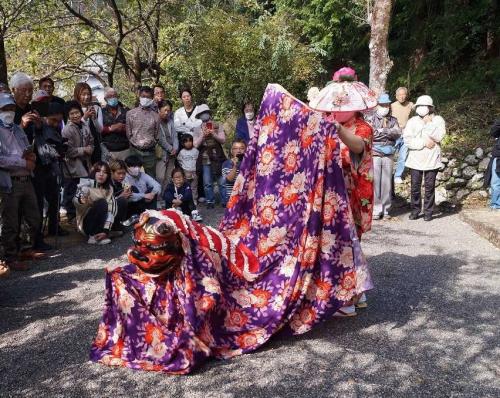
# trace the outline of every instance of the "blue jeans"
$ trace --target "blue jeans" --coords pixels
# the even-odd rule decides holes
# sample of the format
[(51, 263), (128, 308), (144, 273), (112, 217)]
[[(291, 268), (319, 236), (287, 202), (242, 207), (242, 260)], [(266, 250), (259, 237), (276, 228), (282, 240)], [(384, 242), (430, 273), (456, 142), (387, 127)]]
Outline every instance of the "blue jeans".
[(500, 176), (496, 171), (497, 162), (499, 161), (499, 158), (495, 158), (493, 161), (492, 166), (492, 175), (490, 183), (491, 191), (491, 200), (490, 204), (491, 208), (498, 209), (500, 209)]
[(396, 164), (395, 174), (394, 177), (397, 178), (401, 178), (405, 169), (405, 164), (408, 154), (408, 149), (404, 142), (403, 138), (401, 136), (396, 142), (395, 148), (399, 151), (398, 160)]
[(212, 167), (209, 165), (203, 165), (203, 180), (206, 202), (208, 204), (215, 204), (215, 198), (213, 186), (215, 179), (217, 183), (222, 204), (226, 204), (226, 191), (223, 177), (214, 175), (212, 171)]

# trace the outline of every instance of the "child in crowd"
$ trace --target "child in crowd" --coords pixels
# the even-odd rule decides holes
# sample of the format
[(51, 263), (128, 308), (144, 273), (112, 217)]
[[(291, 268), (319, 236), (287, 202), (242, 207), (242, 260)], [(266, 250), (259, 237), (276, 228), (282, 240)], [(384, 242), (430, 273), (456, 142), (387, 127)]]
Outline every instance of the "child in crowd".
[(187, 183), (185, 177), (183, 170), (179, 168), (175, 168), (172, 173), (172, 181), (166, 188), (163, 197), (165, 201), (166, 208), (173, 208), (180, 209), (184, 214), (189, 215), (196, 221), (203, 221), (196, 208), (193, 199), (192, 190), (190, 184)]
[(147, 174), (141, 171), (143, 164), (142, 160), (138, 156), (132, 155), (125, 159), (125, 161), (127, 168), (127, 174), (123, 181), (124, 189), (126, 185), (130, 186), (131, 194), (129, 198), (128, 209), (127, 214), (129, 218), (125, 225), (129, 225), (135, 222), (139, 215), (147, 209), (156, 209), (158, 196), (161, 190), (161, 186), (157, 181)]
[(188, 134), (184, 134), (181, 138), (181, 142), (182, 148), (179, 153), (177, 157), (178, 162), (184, 173), (186, 180), (190, 184), (193, 196), (193, 201), (196, 206), (198, 202), (198, 181), (196, 169), (197, 161), (199, 153), (198, 149), (193, 147), (193, 139), (192, 135)]
[(113, 187), (114, 195), (117, 200), (122, 200), (127, 209), (128, 207), (128, 203), (132, 195), (131, 186), (124, 182), (127, 172), (127, 167), (126, 163), (122, 160), (118, 159), (114, 159), (109, 162), (111, 173), (111, 183)]
[(111, 183), (111, 171), (107, 163), (100, 161), (95, 163), (88, 178), (81, 178), (77, 188), (77, 192), (73, 201), (76, 209), (76, 214), (77, 224), (79, 231), (88, 236), (88, 243), (101, 245), (111, 243), (110, 238), (123, 235), (123, 233), (120, 223), (125, 217), (126, 211), (125, 201), (115, 199), (113, 192), (113, 187)]
[(244, 139), (237, 139), (232, 143), (231, 150), (231, 154), (232, 158), (225, 161), (222, 166), (222, 176), (226, 189), (226, 196), (225, 200), (226, 204), (229, 201), (235, 181), (240, 171), (240, 167), (244, 154), (246, 150), (246, 145)]

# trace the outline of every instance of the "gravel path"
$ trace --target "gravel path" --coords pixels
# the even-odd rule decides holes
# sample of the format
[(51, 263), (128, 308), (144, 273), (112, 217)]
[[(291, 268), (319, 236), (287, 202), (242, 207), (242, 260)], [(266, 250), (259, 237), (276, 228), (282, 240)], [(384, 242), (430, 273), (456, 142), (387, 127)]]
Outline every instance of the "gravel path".
[[(455, 215), (447, 215), (430, 222), (408, 221), (404, 215), (398, 220), (376, 222), (372, 233), (366, 236), (364, 246), (377, 288), (369, 294), (369, 307), (353, 319), (331, 319), (307, 334), (294, 338), (277, 337), (257, 352), (227, 361), (212, 360), (190, 376), (169, 376), (157, 373), (115, 369), (91, 363), (87, 360), (91, 340), (95, 334), (103, 302), (103, 266), (121, 260), (130, 240), (125, 236), (109, 247), (77, 246), (65, 255), (38, 264), (32, 271), (14, 274), (0, 283), (0, 396), (51, 397), (119, 397), (275, 397), (380, 396), (500, 396), (500, 346), (498, 309), (500, 305), (500, 251), (478, 236)], [(214, 224), (221, 213), (219, 209), (208, 215)]]

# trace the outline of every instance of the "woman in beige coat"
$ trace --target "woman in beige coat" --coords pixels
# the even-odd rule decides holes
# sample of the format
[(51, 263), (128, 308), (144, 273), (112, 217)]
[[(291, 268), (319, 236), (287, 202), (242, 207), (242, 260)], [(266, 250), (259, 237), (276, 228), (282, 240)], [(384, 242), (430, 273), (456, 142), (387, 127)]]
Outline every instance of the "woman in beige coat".
[(405, 144), (408, 148), (408, 155), (405, 166), (410, 169), (411, 181), (411, 213), (409, 217), (412, 221), (418, 219), (422, 209), (422, 199), (421, 191), (422, 179), (424, 179), (425, 194), (423, 202), (424, 202), (424, 221), (431, 221), (435, 202), (435, 186), (436, 176), (439, 170), (443, 165), (441, 161), (441, 150), (440, 143), (446, 133), (446, 128), (444, 119), (434, 113), (434, 106), (432, 98), (428, 94), (418, 98), (415, 107), (416, 115), (409, 120), (404, 130), (403, 136)]
[(94, 148), (94, 141), (88, 126), (82, 122), (83, 111), (80, 105), (77, 101), (68, 101), (65, 106), (65, 112), (68, 122), (61, 133), (66, 142), (68, 147), (63, 166), (63, 170), (65, 181), (64, 186), (63, 205), (67, 212), (68, 219), (71, 220), (76, 216), (76, 211), (72, 201), (81, 178), (87, 178), (91, 167), (91, 158)]

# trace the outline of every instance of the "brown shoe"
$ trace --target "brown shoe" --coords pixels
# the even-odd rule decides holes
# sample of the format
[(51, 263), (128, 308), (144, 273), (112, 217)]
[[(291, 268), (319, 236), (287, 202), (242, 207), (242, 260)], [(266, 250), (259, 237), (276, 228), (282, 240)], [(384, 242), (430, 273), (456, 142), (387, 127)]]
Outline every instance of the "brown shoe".
[(0, 278), (5, 277), (7, 277), (10, 273), (10, 269), (8, 265), (2, 260), (0, 260)]
[(18, 254), (18, 259), (22, 261), (43, 259), (47, 257), (47, 253), (38, 251), (32, 249), (28, 249), (28, 250), (23, 251)]
[(11, 270), (18, 271), (27, 271), (30, 269), (28, 265), (25, 263), (21, 261), (11, 261), (13, 262), (9, 262), (8, 265)]

